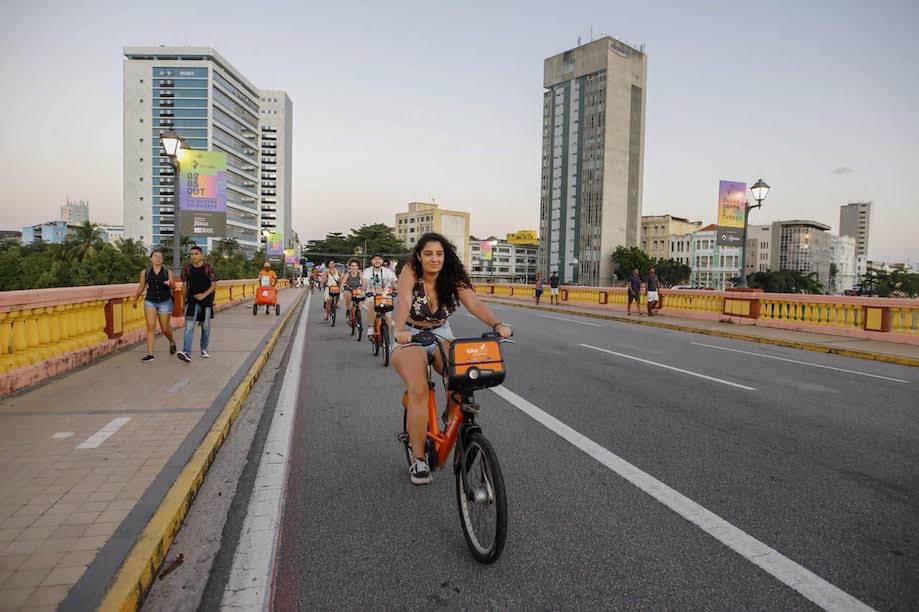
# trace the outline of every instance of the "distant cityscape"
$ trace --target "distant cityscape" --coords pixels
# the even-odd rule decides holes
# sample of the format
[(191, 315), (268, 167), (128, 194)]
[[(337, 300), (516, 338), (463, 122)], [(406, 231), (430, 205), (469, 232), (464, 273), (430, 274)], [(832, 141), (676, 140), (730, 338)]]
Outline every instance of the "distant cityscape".
[[(852, 202), (841, 205), (837, 233), (825, 222), (812, 219), (793, 219), (749, 226), (744, 260), (739, 246), (718, 246), (717, 226), (672, 215), (642, 215), (647, 57), (644, 50), (606, 36), (544, 59), (539, 229), (519, 229), (501, 236), (472, 236), (472, 213), (427, 202), (413, 202), (395, 216), (391, 232), (409, 249), (423, 232), (439, 232), (454, 242), (473, 280), (495, 282), (529, 282), (557, 271), (563, 283), (606, 286), (623, 280), (612, 255), (619, 246), (638, 247), (654, 260), (674, 260), (692, 270), (686, 285), (695, 288), (725, 289), (742, 273), (792, 270), (814, 275), (829, 293), (850, 292), (869, 270), (912, 270), (910, 262), (880, 262), (868, 260), (874, 202)], [(292, 102), (284, 91), (259, 89), (212, 48), (160, 46), (124, 48), (124, 146), (123, 224), (97, 223), (104, 240), (114, 243), (128, 237), (148, 247), (173, 243), (177, 177), (159, 138), (168, 132), (178, 134), (190, 149), (222, 152), (226, 157), (226, 221), (222, 236), (187, 236), (207, 252), (217, 240), (232, 239), (250, 256), (267, 243), (267, 235), (280, 235), (285, 248), (301, 249), (301, 239), (292, 226)], [(58, 218), (0, 233), (0, 238), (32, 242), (60, 243), (79, 225), (91, 220), (88, 202), (65, 200)]]

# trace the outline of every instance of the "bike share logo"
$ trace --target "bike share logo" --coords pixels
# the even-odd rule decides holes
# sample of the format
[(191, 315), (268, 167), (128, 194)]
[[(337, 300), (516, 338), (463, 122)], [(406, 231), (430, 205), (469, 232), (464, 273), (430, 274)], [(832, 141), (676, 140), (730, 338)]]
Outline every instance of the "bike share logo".
[(469, 345), (465, 345), (465, 354), (469, 361), (481, 361), (488, 360), (492, 357), (489, 348), (490, 348), (488, 343), (483, 343), (479, 346)]

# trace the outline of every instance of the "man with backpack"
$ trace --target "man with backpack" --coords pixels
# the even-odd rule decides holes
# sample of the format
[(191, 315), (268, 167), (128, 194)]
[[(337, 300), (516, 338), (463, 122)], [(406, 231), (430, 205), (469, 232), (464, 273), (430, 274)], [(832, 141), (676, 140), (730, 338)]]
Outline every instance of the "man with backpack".
[(201, 323), (200, 349), (202, 358), (209, 358), (208, 348), (210, 336), (210, 321), (213, 316), (214, 293), (216, 289), (217, 281), (214, 271), (211, 265), (203, 261), (203, 253), (201, 247), (193, 246), (190, 251), (191, 263), (183, 269), (181, 277), (183, 284), (183, 291), (185, 306), (185, 316), (183, 350), (177, 353), (178, 358), (185, 362), (191, 362), (190, 354), (194, 335), (195, 323)]

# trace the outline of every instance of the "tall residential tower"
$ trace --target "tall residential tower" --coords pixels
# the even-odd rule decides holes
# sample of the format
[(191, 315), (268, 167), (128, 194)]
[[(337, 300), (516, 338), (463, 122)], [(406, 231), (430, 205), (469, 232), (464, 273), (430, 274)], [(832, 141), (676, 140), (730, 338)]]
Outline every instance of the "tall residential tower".
[(612, 255), (617, 246), (638, 246), (640, 238), (644, 144), (647, 57), (643, 51), (609, 37), (602, 38), (546, 59), (544, 65), (543, 130), (539, 268), (544, 277), (556, 269), (562, 281), (594, 285), (609, 285), (612, 281)]
[(840, 217), (839, 236), (853, 236), (856, 240), (856, 255), (867, 257), (868, 253), (872, 202), (858, 202), (840, 206)]
[[(168, 130), (176, 131), (191, 149), (221, 151), (227, 154), (227, 182), (226, 237), (236, 239), (246, 251), (253, 252), (259, 247), (260, 91), (213, 49), (197, 47), (129, 47), (124, 49), (124, 218), (126, 236), (141, 241), (147, 246), (172, 242), (176, 178), (160, 142), (160, 134)], [(192, 237), (199, 245), (208, 249), (214, 238)]]
[(292, 103), (285, 91), (263, 90), (261, 94), (261, 196), (260, 200), (261, 216), (261, 229), (282, 234), (285, 248), (293, 248), (294, 234), (291, 225), (291, 197), (292, 121)]

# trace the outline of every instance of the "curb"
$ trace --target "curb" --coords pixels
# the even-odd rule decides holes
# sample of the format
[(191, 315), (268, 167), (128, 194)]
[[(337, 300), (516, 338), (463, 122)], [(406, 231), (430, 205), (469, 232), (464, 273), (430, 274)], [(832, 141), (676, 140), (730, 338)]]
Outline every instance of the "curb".
[(532, 305), (479, 296), (482, 301), (520, 308), (558, 313), (655, 327), (713, 336), (750, 341), (816, 352), (827, 353), (907, 366), (919, 367), (919, 358), (915, 358), (837, 347), (827, 346), (814, 343), (784, 340), (740, 333), (706, 329), (685, 325), (646, 320), (602, 313), (574, 311), (550, 307), (536, 307)]
[(102, 611), (134, 611), (139, 608), (143, 597), (154, 581), (156, 574), (198, 491), (220, 447), (227, 436), (240, 410), (290, 319), (299, 310), (307, 295), (303, 293), (286, 313), (261, 352), (233, 393), (207, 433), (161, 502), (117, 572), (98, 609)]

